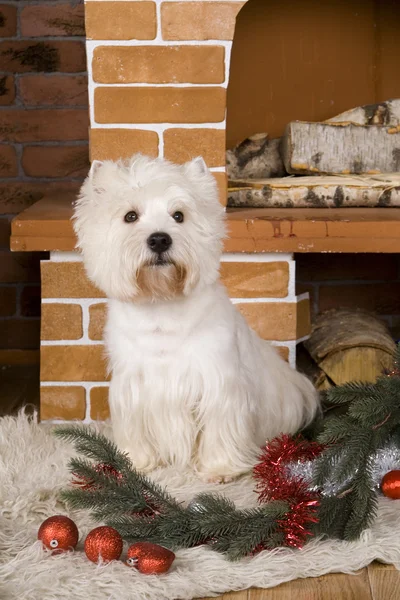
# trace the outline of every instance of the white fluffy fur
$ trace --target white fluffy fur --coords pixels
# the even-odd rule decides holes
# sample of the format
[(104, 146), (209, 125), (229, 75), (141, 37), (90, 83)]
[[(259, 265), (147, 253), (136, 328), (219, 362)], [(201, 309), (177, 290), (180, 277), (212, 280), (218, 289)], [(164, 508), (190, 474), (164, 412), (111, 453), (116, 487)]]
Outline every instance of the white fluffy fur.
[[(51, 435), (47, 426), (30, 423), (23, 414), (16, 418), (0, 418), (0, 600), (188, 600), (253, 587), (268, 588), (299, 577), (317, 577), (330, 572), (355, 573), (375, 559), (394, 564), (400, 570), (400, 513), (397, 502), (380, 497), (378, 517), (371, 529), (364, 532), (360, 540), (351, 543), (334, 540), (311, 540), (301, 551), (284, 548), (262, 552), (254, 558), (230, 563), (222, 556), (206, 547), (178, 551), (176, 560), (169, 575), (147, 577), (117, 561), (99, 567), (86, 559), (83, 550), (83, 542), (88, 532), (98, 524), (91, 521), (87, 511), (66, 512), (66, 507), (59, 502), (59, 492), (69, 484), (71, 478), (66, 465), (72, 454), (72, 448)], [(37, 540), (37, 532), (42, 521), (55, 514), (68, 514), (77, 524), (80, 534), (80, 541), (76, 552), (55, 556), (44, 550)], [(170, 493), (186, 504), (199, 492), (216, 492), (220, 486), (201, 483), (189, 470), (170, 468), (151, 474), (162, 486), (167, 485)], [(255, 507), (254, 480), (246, 476), (224, 487), (224, 493), (240, 507)], [(122, 559), (126, 556), (126, 545)]]
[[(293, 433), (312, 420), (318, 406), (317, 395), (309, 381), (290, 367), (271, 346), (256, 335), (231, 303), (219, 279), (219, 266), (224, 234), (224, 210), (219, 202), (215, 180), (200, 158), (180, 167), (161, 159), (151, 159), (138, 155), (125, 163), (95, 163), (76, 203), (74, 224), (88, 276), (109, 298), (105, 338), (112, 378), (110, 389), (110, 405), (114, 435), (119, 446), (129, 453), (138, 469), (151, 470), (158, 466), (171, 464), (181, 467), (193, 463), (202, 477), (211, 480), (227, 480), (249, 470), (254, 463), (260, 446), (268, 439), (282, 432)], [(161, 231), (170, 235), (174, 243), (165, 255), (168, 265), (155, 266), (155, 256), (145, 243), (149, 235)], [(135, 223), (125, 223), (124, 214), (135, 210), (140, 217)], [(184, 214), (184, 223), (176, 223), (172, 216), (176, 210)]]

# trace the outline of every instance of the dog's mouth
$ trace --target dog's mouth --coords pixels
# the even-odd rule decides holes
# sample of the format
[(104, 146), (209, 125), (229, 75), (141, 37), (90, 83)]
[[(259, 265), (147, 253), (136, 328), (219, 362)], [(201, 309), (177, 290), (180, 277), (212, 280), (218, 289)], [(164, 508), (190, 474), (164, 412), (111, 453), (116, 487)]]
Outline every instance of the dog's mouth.
[(156, 256), (158, 257), (154, 260), (148, 263), (148, 266), (153, 267), (162, 267), (174, 265), (174, 262), (166, 256), (165, 256), (161, 254), (161, 255)]

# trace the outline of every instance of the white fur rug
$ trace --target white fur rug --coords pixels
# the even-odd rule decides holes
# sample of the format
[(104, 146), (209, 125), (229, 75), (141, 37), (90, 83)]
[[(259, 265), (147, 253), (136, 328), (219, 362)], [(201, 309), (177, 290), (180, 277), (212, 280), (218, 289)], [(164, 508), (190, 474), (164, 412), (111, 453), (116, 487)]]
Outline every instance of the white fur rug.
[[(379, 517), (372, 529), (365, 532), (357, 543), (313, 540), (302, 550), (281, 549), (262, 553), (251, 559), (245, 559), (238, 563), (229, 563), (220, 555), (204, 547), (180, 551), (170, 573), (163, 576), (145, 576), (119, 562), (98, 567), (87, 560), (82, 549), (82, 539), (94, 525), (84, 512), (69, 514), (77, 523), (81, 536), (77, 552), (54, 556), (44, 550), (36, 539), (38, 527), (44, 519), (55, 514), (68, 514), (67, 508), (58, 501), (58, 492), (67, 485), (70, 479), (67, 464), (72, 448), (52, 436), (49, 427), (31, 422), (22, 414), (15, 418), (8, 417), (0, 420), (0, 598), (8, 600), (57, 600), (62, 599), (81, 600), (172, 600), (200, 598), (253, 587), (268, 588), (299, 577), (315, 577), (331, 572), (353, 573), (375, 559), (393, 564), (400, 570), (400, 503), (382, 498), (380, 505)], [(251, 478), (221, 487), (203, 485), (190, 474), (164, 470), (154, 474), (157, 480), (164, 483), (175, 496), (189, 501), (197, 493), (205, 489), (223, 491), (241, 506), (248, 506), (255, 502)]]

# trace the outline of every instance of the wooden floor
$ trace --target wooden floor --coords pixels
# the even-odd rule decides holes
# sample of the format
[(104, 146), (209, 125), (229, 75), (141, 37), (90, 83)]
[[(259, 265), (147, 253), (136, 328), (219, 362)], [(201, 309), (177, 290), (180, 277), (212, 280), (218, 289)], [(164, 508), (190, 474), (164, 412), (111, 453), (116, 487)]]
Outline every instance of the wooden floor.
[(296, 580), (268, 590), (254, 589), (246, 591), (226, 594), (219, 598), (226, 600), (400, 600), (400, 572), (393, 567), (374, 563), (355, 575), (333, 574), (317, 578), (303, 579)]
[[(400, 600), (400, 573), (393, 567), (375, 563), (355, 575), (334, 574), (312, 579), (299, 579), (268, 590), (253, 589), (248, 591), (226, 594), (219, 598), (226, 600)], [(8, 414), (15, 414), (23, 405), (27, 405), (31, 408), (38, 407), (39, 397), (39, 371), (38, 366), (21, 367), (0, 367), (0, 416)]]

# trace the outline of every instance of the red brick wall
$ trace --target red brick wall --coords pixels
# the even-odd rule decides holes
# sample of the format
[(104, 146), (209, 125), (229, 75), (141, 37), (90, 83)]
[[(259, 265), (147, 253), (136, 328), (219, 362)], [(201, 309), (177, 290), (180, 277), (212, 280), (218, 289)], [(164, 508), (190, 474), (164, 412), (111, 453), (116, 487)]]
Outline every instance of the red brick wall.
[(322, 311), (339, 307), (362, 308), (376, 312), (387, 322), (395, 339), (400, 339), (400, 256), (395, 254), (302, 254), (296, 256), (297, 293), (309, 291), (313, 316)]
[(12, 216), (24, 209), (40, 198), (45, 191), (61, 189), (77, 189), (88, 168), (88, 142), (87, 85), (84, 28), (84, 11), (83, 2), (66, 3), (48, 0), (35, 3), (23, 0), (7, 2), (0, 2), (0, 364), (21, 357), (21, 349), (25, 357), (33, 359), (32, 352), (39, 346), (39, 255), (12, 254), (8, 251), (10, 223)]

